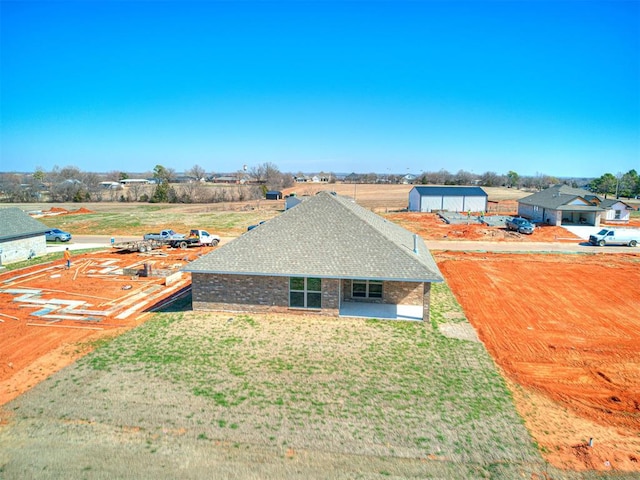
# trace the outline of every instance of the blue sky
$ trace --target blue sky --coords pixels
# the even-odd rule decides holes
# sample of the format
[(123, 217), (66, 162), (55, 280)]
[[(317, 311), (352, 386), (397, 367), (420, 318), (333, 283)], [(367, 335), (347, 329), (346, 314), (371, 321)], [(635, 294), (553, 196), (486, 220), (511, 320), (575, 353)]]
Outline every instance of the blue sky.
[(115, 1), (38, 2), (0, 0), (0, 171), (27, 171), (72, 166), (88, 171), (148, 172), (159, 164), (180, 172), (199, 165), (209, 172), (230, 172), (271, 161), (283, 172), (417, 173), (437, 170), (508, 173), (581, 177), (640, 170), (640, 1), (388, 1), (313, 2)]

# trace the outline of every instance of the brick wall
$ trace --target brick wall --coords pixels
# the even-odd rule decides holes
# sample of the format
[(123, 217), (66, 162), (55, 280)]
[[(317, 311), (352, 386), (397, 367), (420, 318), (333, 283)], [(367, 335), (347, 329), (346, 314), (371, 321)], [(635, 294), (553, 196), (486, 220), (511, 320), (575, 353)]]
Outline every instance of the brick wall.
[(408, 282), (395, 282), (385, 281), (383, 284), (383, 299), (367, 298), (351, 298), (351, 280), (342, 280), (342, 297), (344, 301), (372, 303), (400, 304), (409, 305), (422, 305), (423, 299), (424, 287), (422, 283)]
[(210, 274), (192, 273), (192, 301), (194, 310), (213, 310), (243, 312), (313, 312), (317, 314), (338, 316), (339, 280), (322, 279), (322, 311), (317, 310), (294, 308), (289, 308), (289, 277)]

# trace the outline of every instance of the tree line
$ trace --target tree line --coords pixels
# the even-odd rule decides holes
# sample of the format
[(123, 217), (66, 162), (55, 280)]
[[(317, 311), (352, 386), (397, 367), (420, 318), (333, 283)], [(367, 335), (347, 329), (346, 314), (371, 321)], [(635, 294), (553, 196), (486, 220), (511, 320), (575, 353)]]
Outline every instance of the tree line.
[[(213, 183), (221, 176), (208, 172), (197, 164), (180, 176), (174, 169), (157, 164), (152, 171), (139, 174), (117, 171), (103, 173), (85, 172), (72, 165), (62, 168), (55, 166), (50, 172), (38, 167), (34, 173), (0, 173), (0, 200), (6, 202), (95, 202), (106, 201), (168, 203), (210, 203), (253, 200), (264, 198), (265, 191), (286, 189), (294, 184), (294, 179), (304, 177), (303, 173), (293, 174), (281, 172), (275, 164), (268, 162), (241, 169), (226, 176), (232, 180), (227, 186)], [(433, 172), (424, 172), (419, 175), (402, 174), (351, 173), (341, 180), (352, 183), (409, 183), (427, 185), (470, 185), (492, 187), (502, 186), (537, 191), (562, 183), (578, 188), (586, 188), (602, 196), (633, 197), (640, 195), (640, 180), (635, 170), (615, 175), (607, 173), (595, 179), (583, 178), (561, 179), (544, 174), (523, 177), (513, 170), (503, 174), (490, 171), (479, 174), (462, 170), (455, 173), (443, 169)], [(119, 182), (133, 177), (149, 179), (151, 184), (134, 183), (124, 189)], [(323, 177), (336, 181), (336, 175), (332, 173), (322, 173)]]

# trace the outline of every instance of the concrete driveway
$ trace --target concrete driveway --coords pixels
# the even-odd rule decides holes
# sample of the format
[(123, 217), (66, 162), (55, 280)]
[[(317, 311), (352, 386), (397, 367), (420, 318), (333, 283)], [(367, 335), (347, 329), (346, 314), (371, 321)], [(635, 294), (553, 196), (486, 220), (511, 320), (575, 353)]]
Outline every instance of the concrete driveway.
[(586, 226), (563, 226), (563, 228), (577, 236), (585, 240), (589, 240), (589, 236), (600, 231), (604, 227)]

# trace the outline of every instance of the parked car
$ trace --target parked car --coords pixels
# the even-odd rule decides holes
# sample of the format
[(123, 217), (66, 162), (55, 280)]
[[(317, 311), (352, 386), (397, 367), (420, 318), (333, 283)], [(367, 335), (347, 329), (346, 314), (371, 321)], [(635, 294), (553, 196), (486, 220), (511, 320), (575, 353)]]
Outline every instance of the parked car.
[(69, 233), (56, 228), (49, 230), (45, 232), (46, 241), (65, 242), (69, 241), (73, 236)]
[(525, 234), (532, 234), (535, 228), (533, 224), (528, 220), (524, 218), (518, 217), (507, 219), (505, 223), (507, 230), (513, 230)]

